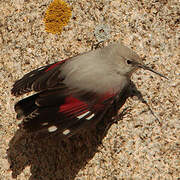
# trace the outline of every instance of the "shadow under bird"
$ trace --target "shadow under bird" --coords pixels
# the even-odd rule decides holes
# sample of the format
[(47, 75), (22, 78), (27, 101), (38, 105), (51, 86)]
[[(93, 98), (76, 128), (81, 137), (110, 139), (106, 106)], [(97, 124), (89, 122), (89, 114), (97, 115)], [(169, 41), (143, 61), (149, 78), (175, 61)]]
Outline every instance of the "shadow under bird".
[(151, 71), (167, 79), (166, 77), (143, 64), (142, 59), (131, 49), (125, 46), (122, 43), (118, 42), (105, 47), (90, 51), (65, 60), (41, 67), (25, 75), (13, 85), (13, 87), (11, 91), (14, 96), (19, 96), (32, 91), (37, 93), (24, 99), (23, 99), (16, 103), (15, 108), (17, 115), (17, 119), (23, 119), (23, 128), (29, 132), (33, 132), (58, 133), (62, 135), (62, 138), (71, 136), (75, 134), (79, 131), (86, 130), (95, 125), (104, 118), (106, 112), (114, 106), (115, 102), (118, 102), (122, 97), (122, 91), (126, 90), (130, 82), (130, 78), (133, 72), (140, 68)]

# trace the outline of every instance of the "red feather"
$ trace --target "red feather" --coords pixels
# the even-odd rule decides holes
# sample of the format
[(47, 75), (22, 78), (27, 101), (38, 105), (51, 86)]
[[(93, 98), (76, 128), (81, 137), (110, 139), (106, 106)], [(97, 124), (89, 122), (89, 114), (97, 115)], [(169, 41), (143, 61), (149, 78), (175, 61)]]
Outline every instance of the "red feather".
[(45, 72), (47, 72), (55, 67), (60, 64), (65, 62), (67, 59), (60, 61), (52, 65), (45, 70)]
[[(79, 100), (78, 99), (71, 96), (70, 96), (65, 99), (65, 103), (64, 104), (60, 106), (59, 111), (60, 112), (73, 114), (77, 112), (82, 109), (86, 110), (85, 111), (85, 112), (89, 110), (87, 110), (88, 105), (84, 102)], [(83, 110), (82, 114), (84, 112)]]
[[(77, 116), (87, 112), (88, 110), (89, 112), (89, 108), (88, 104), (72, 96), (68, 96), (70, 97), (66, 97), (64, 104), (62, 104), (59, 108), (59, 112), (70, 115), (74, 115)], [(95, 103), (91, 109), (92, 110), (95, 112), (100, 111), (98, 110), (102, 110), (105, 105), (106, 104), (103, 104), (105, 101), (110, 99), (115, 96), (113, 95), (115, 94), (110, 93), (106, 93), (102, 95), (96, 103)]]

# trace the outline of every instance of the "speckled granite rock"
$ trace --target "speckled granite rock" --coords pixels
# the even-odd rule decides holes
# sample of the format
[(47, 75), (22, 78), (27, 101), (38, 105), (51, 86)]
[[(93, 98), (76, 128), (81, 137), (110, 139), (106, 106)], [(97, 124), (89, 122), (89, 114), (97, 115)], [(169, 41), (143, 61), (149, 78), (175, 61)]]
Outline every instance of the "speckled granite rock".
[[(180, 45), (180, 17), (179, 10), (180, 4), (179, 0), (140, 0), (142, 1), (132, 0), (123, 1), (115, 0), (111, 1), (107, 0), (94, 1), (90, 0), (83, 1), (71, 0), (67, 1), (72, 7), (72, 18), (69, 23), (64, 29), (61, 35), (52, 35), (44, 31), (43, 16), (48, 5), (51, 1), (43, 0), (34, 1), (30, 0), (5, 0), (0, 2), (0, 96), (0, 179), (5, 180), (15, 177), (19, 180), (74, 179), (78, 180), (91, 179), (166, 179), (176, 179), (180, 178), (180, 103), (179, 95), (180, 91), (180, 53), (179, 49)], [(92, 44), (96, 42), (94, 34), (94, 30), (98, 24), (108, 24), (111, 30), (110, 35), (110, 40), (104, 43), (105, 46), (110, 42), (120, 39), (128, 46), (133, 48), (138, 54), (144, 58), (146, 64), (151, 64), (155, 69), (169, 77), (169, 81), (162, 79), (151, 73), (140, 70), (135, 73), (132, 78), (138, 88), (141, 92), (155, 114), (159, 118), (160, 124), (149, 110), (147, 106), (135, 98), (129, 98), (123, 107), (130, 107), (131, 109), (127, 115), (117, 124), (112, 125), (99, 146), (93, 138), (78, 139), (72, 146), (68, 147), (68, 143), (64, 143), (60, 142), (56, 139), (39, 140), (32, 136), (28, 137), (24, 137), (18, 128), (18, 122), (16, 121), (13, 106), (18, 99), (11, 96), (10, 91), (13, 83), (24, 74), (31, 70), (40, 66), (90, 50)]]

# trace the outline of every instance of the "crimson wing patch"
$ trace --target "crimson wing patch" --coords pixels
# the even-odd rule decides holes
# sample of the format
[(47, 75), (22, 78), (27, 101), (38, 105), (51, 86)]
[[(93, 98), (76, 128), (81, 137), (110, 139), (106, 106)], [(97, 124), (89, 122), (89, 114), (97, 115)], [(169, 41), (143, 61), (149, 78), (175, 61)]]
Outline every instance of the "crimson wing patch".
[[(59, 133), (63, 136), (69, 137), (79, 131), (87, 129), (94, 125), (102, 119), (104, 114), (111, 104), (114, 97), (114, 95), (103, 95), (92, 105), (87, 104), (86, 102), (72, 96), (69, 96), (61, 99), (60, 105), (47, 106), (41, 107), (36, 106), (33, 111), (28, 114), (24, 115), (22, 124), (24, 129), (25, 129), (29, 132), (40, 132), (53, 134), (55, 133)], [(26, 109), (25, 105), (30, 103), (27, 103), (26, 99), (22, 99), (24, 100), (19, 101), (15, 107), (16, 112), (18, 113), (19, 109)], [(32, 103), (33, 99), (34, 94), (33, 96), (26, 98)], [(38, 99), (37, 94), (35, 100)], [(22, 107), (23, 104), (23, 108)]]

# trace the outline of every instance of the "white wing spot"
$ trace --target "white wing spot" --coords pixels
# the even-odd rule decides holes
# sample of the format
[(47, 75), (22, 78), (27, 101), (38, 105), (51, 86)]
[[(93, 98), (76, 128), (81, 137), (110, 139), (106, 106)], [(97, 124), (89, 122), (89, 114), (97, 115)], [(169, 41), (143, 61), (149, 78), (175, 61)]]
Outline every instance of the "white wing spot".
[(33, 77), (35, 75), (33, 74), (32, 74), (28, 77)]
[(89, 113), (91, 112), (89, 111), (88, 111), (76, 117), (79, 119), (83, 118), (85, 116)]
[(53, 132), (57, 130), (58, 128), (55, 126), (50, 126), (48, 129), (49, 132)]
[(66, 135), (70, 133), (70, 131), (71, 130), (67, 129), (63, 131), (63, 134)]
[(40, 71), (45, 68), (43, 67), (41, 67), (37, 70)]
[(94, 114), (90, 115), (90, 116), (86, 118), (86, 120), (90, 120), (96, 115)]
[(42, 123), (42, 126), (44, 126), (48, 125), (48, 122), (44, 122), (46, 123)]

